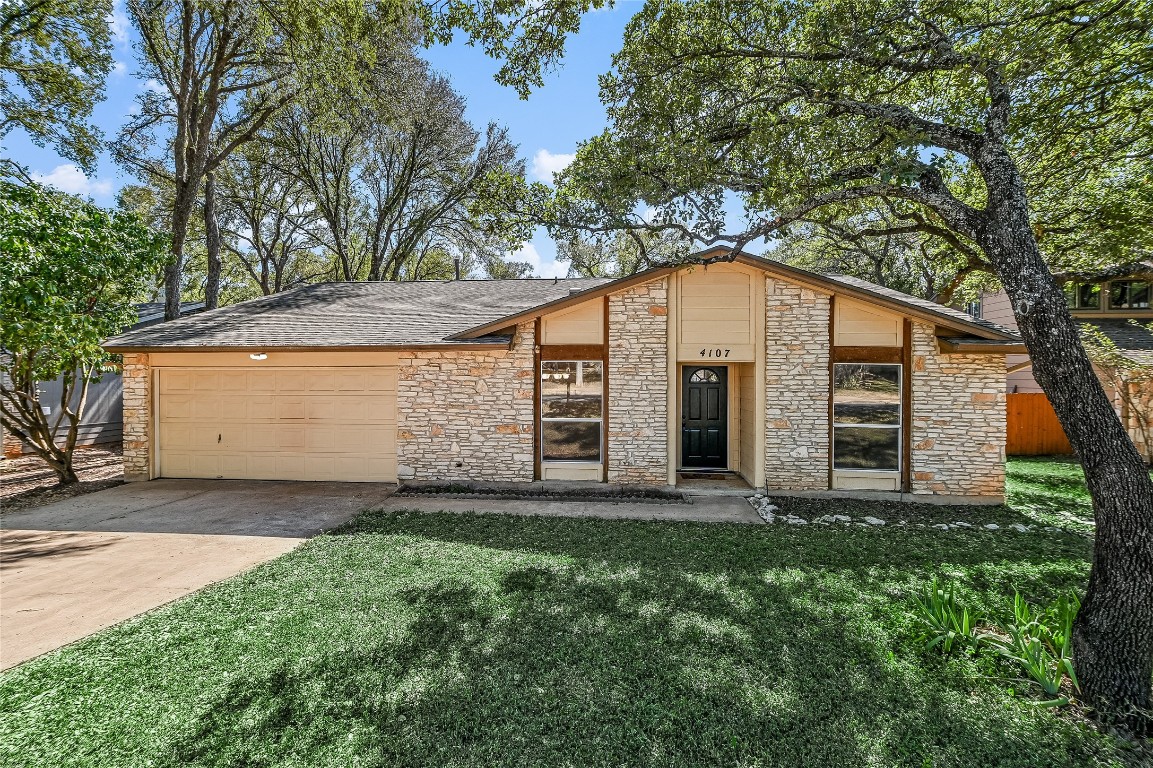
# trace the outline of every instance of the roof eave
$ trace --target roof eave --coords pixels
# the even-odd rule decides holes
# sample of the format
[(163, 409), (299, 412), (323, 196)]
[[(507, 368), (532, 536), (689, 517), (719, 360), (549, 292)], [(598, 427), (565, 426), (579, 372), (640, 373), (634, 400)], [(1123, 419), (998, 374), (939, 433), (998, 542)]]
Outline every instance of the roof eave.
[(460, 351), (473, 351), (499, 349), (510, 349), (512, 345), (512, 338), (502, 338), (491, 341), (425, 343), (417, 344), (329, 345), (160, 345), (155, 344), (147, 345), (118, 344), (112, 343), (104, 345), (105, 351), (113, 354), (134, 353), (192, 352), (367, 352), (414, 350), (419, 351), (453, 350)]

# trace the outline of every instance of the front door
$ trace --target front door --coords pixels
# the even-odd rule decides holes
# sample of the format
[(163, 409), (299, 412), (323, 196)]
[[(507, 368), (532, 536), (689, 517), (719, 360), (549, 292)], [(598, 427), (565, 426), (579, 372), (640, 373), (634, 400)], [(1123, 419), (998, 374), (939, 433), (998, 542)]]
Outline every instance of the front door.
[(683, 370), (682, 393), (682, 467), (727, 469), (727, 368), (723, 366), (711, 367), (686, 366)]

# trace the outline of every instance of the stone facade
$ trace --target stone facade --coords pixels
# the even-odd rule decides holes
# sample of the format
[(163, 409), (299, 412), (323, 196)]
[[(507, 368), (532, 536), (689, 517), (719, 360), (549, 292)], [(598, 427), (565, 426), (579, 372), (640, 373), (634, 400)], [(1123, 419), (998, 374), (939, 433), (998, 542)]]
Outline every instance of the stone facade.
[(667, 413), (668, 373), (668, 279), (661, 278), (609, 296), (608, 443), (608, 482), (666, 485), (668, 470), (668, 426)]
[(533, 481), (534, 372), (533, 367), (534, 326), (530, 322), (518, 325), (511, 350), (473, 351), (401, 351), (398, 363), (397, 408), (398, 479), (464, 481)]
[(765, 457), (767, 488), (785, 490), (822, 490), (829, 488), (830, 429), (828, 413), (830, 392), (830, 296), (767, 276), (766, 281), (766, 368), (765, 372), (766, 404)]
[(1004, 388), (1005, 369), (1002, 356), (992, 355), (941, 354), (938, 349), (933, 326), (913, 321), (912, 326), (912, 493), (986, 497), (1004, 496), (1005, 473), (1006, 404)]
[(123, 446), (124, 480), (129, 481), (150, 480), (151, 471), (152, 403), (152, 372), (148, 353), (136, 354), (124, 354), (122, 379), (124, 415), (123, 432)]

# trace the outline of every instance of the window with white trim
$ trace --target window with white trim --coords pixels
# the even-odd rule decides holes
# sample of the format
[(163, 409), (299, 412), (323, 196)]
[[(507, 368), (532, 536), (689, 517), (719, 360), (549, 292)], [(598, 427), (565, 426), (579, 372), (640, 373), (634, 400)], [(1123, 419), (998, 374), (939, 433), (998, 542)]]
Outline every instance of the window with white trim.
[(901, 429), (902, 421), (901, 364), (837, 363), (834, 367), (833, 401), (833, 468), (840, 470), (900, 471)]
[(603, 369), (601, 361), (542, 361), (540, 374), (541, 460), (547, 462), (601, 462), (603, 417)]

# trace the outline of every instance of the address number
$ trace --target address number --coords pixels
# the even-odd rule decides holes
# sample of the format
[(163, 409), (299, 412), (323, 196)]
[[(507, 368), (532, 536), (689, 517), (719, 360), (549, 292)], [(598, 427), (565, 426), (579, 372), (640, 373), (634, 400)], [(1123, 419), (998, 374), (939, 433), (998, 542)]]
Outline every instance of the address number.
[(729, 357), (731, 349), (726, 348), (702, 348), (700, 351), (700, 356), (704, 358), (718, 358)]

